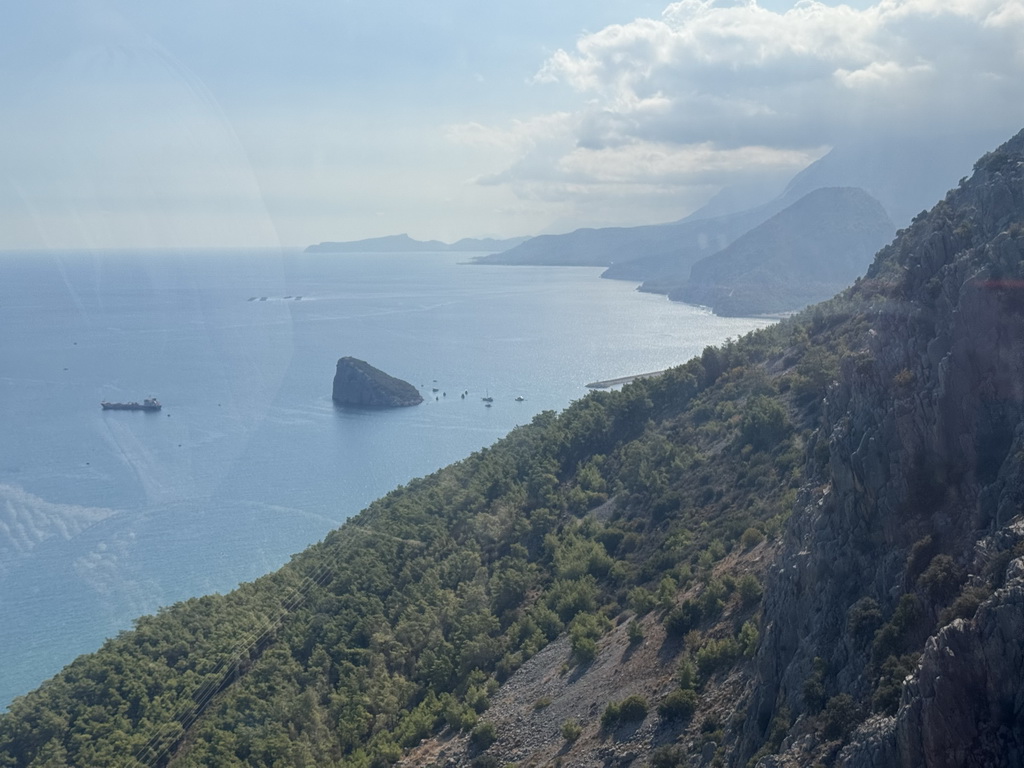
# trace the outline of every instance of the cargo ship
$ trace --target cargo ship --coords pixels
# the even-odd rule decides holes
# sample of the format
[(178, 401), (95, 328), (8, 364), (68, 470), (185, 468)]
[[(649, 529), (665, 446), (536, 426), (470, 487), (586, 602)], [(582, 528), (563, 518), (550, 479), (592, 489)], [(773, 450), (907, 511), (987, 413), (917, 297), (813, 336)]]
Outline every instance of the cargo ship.
[(159, 411), (162, 407), (161, 403), (155, 398), (145, 398), (142, 403), (136, 402), (121, 403), (102, 401), (101, 406), (104, 410)]

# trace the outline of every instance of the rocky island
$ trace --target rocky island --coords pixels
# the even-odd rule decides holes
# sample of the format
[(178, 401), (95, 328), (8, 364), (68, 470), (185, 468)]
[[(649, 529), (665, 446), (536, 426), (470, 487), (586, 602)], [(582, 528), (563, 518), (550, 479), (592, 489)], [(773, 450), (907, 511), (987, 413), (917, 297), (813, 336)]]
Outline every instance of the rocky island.
[(412, 384), (389, 375), (362, 360), (347, 356), (338, 360), (336, 372), (333, 382), (332, 400), (342, 405), (378, 407), (400, 407), (417, 405), (423, 402), (423, 398)]

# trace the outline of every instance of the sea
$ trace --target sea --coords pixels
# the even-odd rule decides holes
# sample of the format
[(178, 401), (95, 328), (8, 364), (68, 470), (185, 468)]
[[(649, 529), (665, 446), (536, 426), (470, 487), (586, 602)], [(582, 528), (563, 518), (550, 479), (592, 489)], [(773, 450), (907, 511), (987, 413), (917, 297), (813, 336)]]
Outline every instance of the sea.
[[(389, 490), (488, 446), (544, 410), (560, 410), (587, 393), (586, 383), (665, 369), (771, 321), (716, 317), (708, 311), (637, 291), (635, 284), (600, 279), (598, 268), (485, 266), (470, 263), (472, 254), (305, 254), (298, 249), (0, 253), (0, 694), (0, 709), (150, 612), (192, 596), (223, 592), (275, 569)], [(417, 407), (377, 410), (339, 407), (330, 399), (336, 361), (351, 355), (417, 386), (426, 400)], [(100, 401), (138, 401), (155, 396), (164, 406), (156, 413), (101, 410)]]

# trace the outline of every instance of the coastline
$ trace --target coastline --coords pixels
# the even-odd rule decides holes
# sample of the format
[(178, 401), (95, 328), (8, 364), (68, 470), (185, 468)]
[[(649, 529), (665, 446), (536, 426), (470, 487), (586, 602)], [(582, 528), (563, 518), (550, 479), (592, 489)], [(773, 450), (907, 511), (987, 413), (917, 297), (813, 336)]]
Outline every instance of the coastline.
[(624, 385), (639, 379), (651, 378), (665, 373), (665, 370), (644, 373), (592, 382), (585, 385), (587, 389), (605, 389), (620, 385)]

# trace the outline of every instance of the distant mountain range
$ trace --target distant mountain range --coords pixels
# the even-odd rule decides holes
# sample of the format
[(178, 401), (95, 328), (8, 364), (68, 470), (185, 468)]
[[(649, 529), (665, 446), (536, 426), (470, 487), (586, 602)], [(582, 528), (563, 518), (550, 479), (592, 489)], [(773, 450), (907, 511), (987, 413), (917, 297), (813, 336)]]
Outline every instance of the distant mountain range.
[[(973, 160), (996, 141), (989, 135), (966, 137), (916, 137), (884, 143), (851, 143), (839, 146), (792, 178), (780, 195), (749, 208), (750, 193), (730, 195), (728, 189), (685, 219), (660, 225), (579, 229), (571, 233), (504, 240), (461, 240), (451, 245), (436, 241), (417, 241), (403, 235), (351, 242), (321, 243), (305, 249), (311, 253), (410, 251), (490, 251), (474, 260), (484, 264), (572, 266), (605, 266), (603, 277), (641, 282), (640, 290), (667, 294), (671, 299), (708, 305), (719, 314), (744, 315), (790, 311), (830, 297), (865, 269), (875, 251), (890, 239), (896, 226), (906, 225), (916, 213), (942, 199), (952, 180), (969, 173)], [(847, 190), (810, 198), (812, 193), (829, 188)]]
[[(478, 262), (504, 264), (608, 266), (602, 277), (642, 282), (641, 290), (667, 294), (675, 300), (706, 304), (722, 314), (751, 314), (791, 310), (825, 299), (847, 283), (836, 283), (844, 274), (849, 281), (869, 264), (871, 254), (891, 237), (894, 224), (905, 224), (918, 212), (944, 196), (950, 180), (969, 172), (974, 158), (994, 142), (990, 135), (966, 138), (918, 138), (882, 143), (847, 144), (836, 148), (795, 176), (780, 195), (758, 205), (736, 209), (731, 200), (749, 201), (750, 195), (720, 195), (686, 218), (666, 224), (624, 228), (581, 229), (568, 234), (539, 236), (508, 250), (479, 258)], [(826, 234), (826, 220), (800, 222), (801, 212), (812, 217), (820, 213), (813, 201), (801, 202), (811, 193), (822, 188), (859, 188), (863, 194), (833, 194), (829, 206), (833, 235)], [(755, 235), (753, 231), (792, 206), (793, 210), (783, 220), (790, 231), (784, 234), (781, 221)], [(840, 253), (835, 245), (843, 232), (856, 233), (856, 244)], [(741, 257), (726, 248), (749, 233)], [(689, 285), (691, 270), (700, 262), (701, 285)], [(814, 252), (813, 242), (833, 244), (821, 252)], [(710, 266), (721, 254), (728, 262), (719, 268)], [(886, 225), (877, 217), (881, 210), (891, 221)], [(873, 198), (876, 205), (866, 206), (866, 198)], [(826, 279), (808, 281), (810, 274)], [(772, 291), (779, 300), (767, 300)], [(708, 281), (715, 274), (714, 290)], [(851, 216), (857, 223), (843, 221)], [(761, 279), (770, 272), (768, 283)]]
[(424, 241), (415, 240), (406, 234), (343, 242), (324, 242), (308, 246), (304, 252), (309, 253), (372, 253), (395, 252), (473, 252), (504, 251), (519, 245), (531, 238), (523, 237), (507, 239), (483, 239), (465, 238), (451, 244), (436, 240)]
[(850, 284), (868, 268), (875, 253), (892, 238), (895, 228), (882, 205), (862, 189), (829, 187), (815, 190), (740, 237), (720, 251), (693, 264), (688, 279), (668, 292), (670, 299), (709, 306), (719, 315), (744, 315), (783, 312), (800, 308), (832, 296)]

